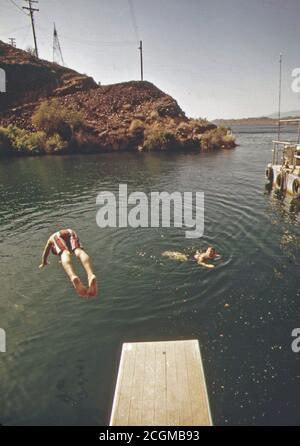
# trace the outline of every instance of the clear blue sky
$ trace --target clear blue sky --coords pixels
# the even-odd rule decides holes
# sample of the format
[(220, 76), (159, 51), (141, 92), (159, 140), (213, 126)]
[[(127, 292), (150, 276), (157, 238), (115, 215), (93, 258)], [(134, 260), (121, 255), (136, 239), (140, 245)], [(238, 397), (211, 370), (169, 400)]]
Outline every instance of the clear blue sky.
[[(291, 91), (292, 69), (300, 66), (300, 0), (98, 0), (39, 0), (39, 12), (35, 14), (40, 55), (44, 59), (52, 60), (52, 44), (53, 22), (56, 22), (65, 61), (69, 67), (90, 75), (103, 84), (139, 79), (139, 56), (137, 40), (142, 39), (144, 48), (144, 68), (145, 78), (173, 96), (189, 116), (210, 118), (258, 116), (275, 112), (278, 104), (278, 67), (279, 53), (283, 52), (283, 89), (282, 110), (300, 110), (300, 96)], [(0, 39), (7, 42), (8, 37), (16, 37), (18, 47), (25, 48), (33, 43), (29, 18), (14, 5), (21, 7), (26, 3), (22, 0), (0, 0)]]

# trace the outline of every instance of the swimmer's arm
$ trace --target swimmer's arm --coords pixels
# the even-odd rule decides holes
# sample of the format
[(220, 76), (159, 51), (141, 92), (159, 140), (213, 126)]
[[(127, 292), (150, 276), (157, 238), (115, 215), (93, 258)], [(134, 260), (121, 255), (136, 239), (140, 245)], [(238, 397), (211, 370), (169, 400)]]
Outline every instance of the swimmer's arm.
[(207, 263), (204, 261), (200, 259), (197, 262), (198, 265), (201, 266), (208, 268), (214, 268), (214, 265)]
[(39, 268), (43, 268), (45, 266), (49, 264), (47, 260), (50, 253), (51, 245), (52, 241), (51, 243), (50, 239), (49, 239), (44, 249), (42, 256), (42, 262)]

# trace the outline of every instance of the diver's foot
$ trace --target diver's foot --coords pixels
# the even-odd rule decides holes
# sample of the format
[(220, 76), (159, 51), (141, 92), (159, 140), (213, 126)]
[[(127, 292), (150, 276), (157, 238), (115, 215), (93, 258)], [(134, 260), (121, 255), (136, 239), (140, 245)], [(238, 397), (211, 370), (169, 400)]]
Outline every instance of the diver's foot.
[(72, 280), (73, 285), (77, 292), (77, 294), (81, 297), (87, 297), (88, 295), (88, 289), (84, 286), (79, 278), (80, 277), (75, 276)]
[(89, 278), (88, 282), (89, 284), (88, 295), (92, 297), (96, 296), (97, 292), (97, 282), (96, 277), (95, 275), (91, 275)]

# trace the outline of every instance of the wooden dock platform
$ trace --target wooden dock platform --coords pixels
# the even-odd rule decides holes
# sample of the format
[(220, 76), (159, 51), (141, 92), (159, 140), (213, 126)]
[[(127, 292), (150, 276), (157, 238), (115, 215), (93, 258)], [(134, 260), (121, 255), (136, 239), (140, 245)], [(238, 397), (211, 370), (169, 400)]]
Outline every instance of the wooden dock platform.
[(139, 343), (127, 343), (123, 345), (114, 399), (110, 423), (111, 426), (211, 426), (212, 422), (202, 362), (198, 340), (188, 340), (184, 341), (153, 342)]

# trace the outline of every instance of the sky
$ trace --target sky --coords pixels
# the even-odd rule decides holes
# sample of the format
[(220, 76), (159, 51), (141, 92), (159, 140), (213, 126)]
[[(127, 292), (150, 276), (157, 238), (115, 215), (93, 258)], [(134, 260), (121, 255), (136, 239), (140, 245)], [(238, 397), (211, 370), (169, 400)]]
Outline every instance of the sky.
[[(278, 110), (279, 54), (283, 53), (282, 86), (282, 111), (300, 110), (300, 95), (292, 91), (292, 70), (300, 66), (300, 0), (72, 0), (38, 0), (39, 12), (35, 13), (35, 19), (40, 57), (52, 61), (53, 25), (55, 21), (64, 59), (68, 67), (89, 75), (102, 84), (107, 84), (140, 79), (139, 40), (143, 40), (144, 78), (175, 98), (189, 117), (234, 118), (268, 115)], [(26, 0), (0, 0), (0, 40), (7, 42), (9, 37), (15, 37), (18, 48), (24, 49), (33, 45), (30, 19), (22, 8)]]

